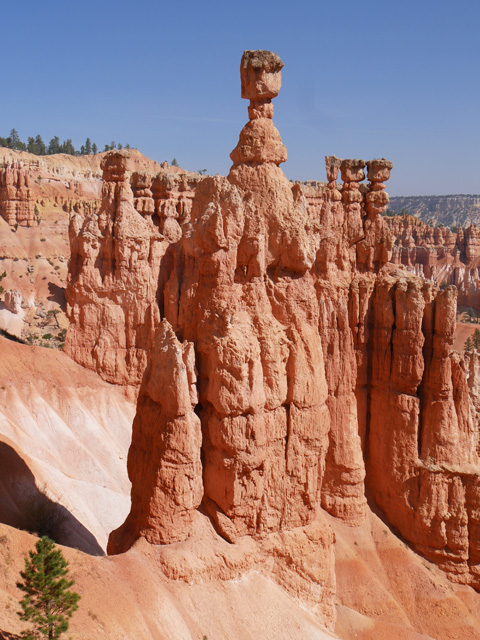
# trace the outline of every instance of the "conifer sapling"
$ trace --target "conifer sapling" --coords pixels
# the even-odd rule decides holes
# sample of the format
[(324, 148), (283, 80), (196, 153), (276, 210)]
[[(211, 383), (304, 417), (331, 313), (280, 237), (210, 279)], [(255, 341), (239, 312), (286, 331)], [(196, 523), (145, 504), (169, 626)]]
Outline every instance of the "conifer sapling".
[(32, 630), (23, 632), (22, 637), (31, 640), (46, 638), (50, 640), (56, 640), (68, 629), (69, 619), (77, 608), (80, 595), (70, 590), (75, 581), (68, 579), (69, 566), (60, 549), (56, 548), (55, 543), (47, 537), (42, 537), (35, 545), (36, 551), (30, 551), (25, 560), (25, 570), (20, 573), (22, 580), (16, 584), (25, 594), (20, 603), (22, 611), (18, 612), (19, 617), (32, 625)]

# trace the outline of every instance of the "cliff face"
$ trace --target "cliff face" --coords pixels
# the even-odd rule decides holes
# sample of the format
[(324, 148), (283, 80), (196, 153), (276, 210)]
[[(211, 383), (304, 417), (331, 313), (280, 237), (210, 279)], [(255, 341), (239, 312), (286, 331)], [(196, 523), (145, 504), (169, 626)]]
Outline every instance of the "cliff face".
[[(333, 620), (332, 571), (333, 535), (323, 517), (325, 511), (354, 527), (362, 523), (366, 513), (365, 484), (390, 523), (419, 550), (460, 581), (477, 585), (479, 507), (476, 411), (477, 365), (451, 353), (456, 301), (453, 287), (443, 292), (399, 266), (389, 264), (394, 240), (381, 213), (389, 200), (384, 187), (393, 165), (384, 159), (367, 162), (326, 157), (327, 183), (291, 184), (278, 166), (286, 160), (286, 150), (273, 123), (273, 99), (279, 92), (282, 63), (275, 53), (246, 51), (241, 62), (242, 96), (250, 100), (249, 119), (231, 156), (233, 164), (228, 178), (217, 176), (189, 183), (188, 177), (129, 173), (127, 152), (114, 152), (106, 157), (101, 211), (71, 222), (72, 257), (67, 295), (71, 323), (65, 344), (68, 354), (113, 382), (140, 386), (128, 466), (132, 487), (132, 509), (125, 523), (110, 536), (109, 553), (125, 552), (139, 536), (155, 544), (186, 540), (192, 533), (195, 510), (207, 511), (218, 532), (231, 543), (248, 534), (277, 557), (289, 559), (294, 536), (320, 541), (321, 555), (309, 563), (326, 619)], [(298, 566), (285, 582), (298, 592), (303, 569)], [(277, 574), (286, 577), (284, 563)]]
[[(102, 173), (101, 166), (105, 153), (92, 155), (74, 156), (59, 154), (44, 156), (36, 156), (30, 153), (0, 147), (0, 213), (10, 225), (31, 226), (42, 225), (42, 221), (51, 214), (54, 209), (60, 209), (68, 213), (74, 212), (84, 215), (97, 214), (101, 205)], [(145, 157), (136, 150), (131, 150), (129, 164), (131, 171), (141, 173), (156, 173), (163, 167), (175, 175), (177, 169), (165, 163), (161, 165)]]
[(71, 323), (65, 345), (66, 353), (83, 366), (102, 372), (104, 380), (124, 385), (140, 383), (146, 364), (146, 351), (153, 346), (153, 327), (159, 322), (160, 316), (156, 298), (159, 263), (168, 245), (150, 220), (137, 213), (127, 171), (129, 154), (119, 151), (106, 156), (102, 164), (104, 180), (100, 212), (84, 218), (79, 214), (71, 216), (70, 227), (71, 260), (66, 293), (68, 314)]
[(370, 414), (366, 461), (368, 483), (378, 505), (382, 508), (391, 524), (424, 555), (434, 561), (454, 579), (472, 584), (478, 589), (478, 471), (478, 428), (472, 412), (468, 379), (470, 374), (460, 355), (451, 352), (455, 325), (456, 291), (452, 286), (439, 293), (430, 283), (414, 278), (407, 279), (394, 272), (380, 276), (376, 283), (371, 334), (372, 355), (370, 381)]

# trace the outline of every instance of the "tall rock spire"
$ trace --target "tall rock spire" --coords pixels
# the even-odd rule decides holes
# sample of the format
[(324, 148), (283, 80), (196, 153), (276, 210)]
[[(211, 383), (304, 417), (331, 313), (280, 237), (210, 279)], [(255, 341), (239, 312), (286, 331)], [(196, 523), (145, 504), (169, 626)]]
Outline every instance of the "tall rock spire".
[(281, 69), (285, 66), (277, 54), (269, 51), (261, 50), (257, 51), (245, 51), (242, 57), (240, 66), (241, 86), (241, 97), (251, 101), (248, 109), (249, 121), (241, 131), (237, 146), (232, 152), (230, 156), (234, 163), (264, 163), (271, 162), (278, 165), (286, 161), (287, 157), (287, 150), (283, 144), (279, 133), (272, 121), (273, 115), (273, 106), (272, 99), (278, 95), (281, 85)]

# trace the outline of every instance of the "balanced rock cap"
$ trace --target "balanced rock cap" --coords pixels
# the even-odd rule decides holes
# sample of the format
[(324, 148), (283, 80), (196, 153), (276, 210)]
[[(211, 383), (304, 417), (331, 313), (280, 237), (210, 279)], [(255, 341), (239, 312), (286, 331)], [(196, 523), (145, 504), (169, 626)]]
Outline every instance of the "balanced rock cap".
[(284, 65), (281, 59), (276, 53), (264, 50), (260, 50), (252, 51), (248, 50), (243, 53), (240, 66), (241, 84), (241, 97), (252, 100), (260, 100), (271, 99), (277, 96), (281, 87), (281, 70)]

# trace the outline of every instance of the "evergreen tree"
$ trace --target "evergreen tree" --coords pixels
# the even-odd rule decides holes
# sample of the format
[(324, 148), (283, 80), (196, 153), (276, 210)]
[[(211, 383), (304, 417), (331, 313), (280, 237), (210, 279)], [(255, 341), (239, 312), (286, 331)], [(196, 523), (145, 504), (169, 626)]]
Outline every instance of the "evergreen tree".
[(92, 147), (92, 152), (93, 154), (97, 154), (98, 150), (98, 148), (95, 142), (94, 144), (93, 142)]
[(71, 139), (66, 139), (61, 146), (61, 152), (67, 154), (71, 155), (75, 155), (76, 153)]
[(62, 553), (48, 537), (42, 537), (35, 545), (36, 551), (29, 551), (29, 556), (25, 558), (25, 570), (21, 573), (22, 581), (17, 583), (17, 587), (26, 593), (20, 603), (22, 611), (18, 612), (19, 617), (33, 626), (31, 632), (24, 632), (23, 637), (29, 640), (36, 640), (43, 637), (52, 640), (56, 640), (68, 629), (69, 619), (78, 607), (79, 594), (71, 591), (74, 581), (68, 580), (69, 566)]
[(480, 331), (477, 327), (474, 332), (473, 335), (472, 340), (474, 348), (478, 350), (479, 348), (480, 350)]
[(471, 337), (469, 337), (465, 342), (464, 346), (464, 350), (468, 352), (471, 352), (473, 349), (473, 343)]
[(58, 136), (56, 136), (50, 140), (48, 148), (48, 154), (56, 154), (61, 152), (61, 149), (60, 140)]
[(92, 147), (91, 143), (90, 138), (87, 137), (85, 144), (85, 153), (89, 155), (90, 155), (92, 151)]
[(47, 150), (44, 142), (41, 136), (37, 135), (35, 139), (35, 143), (37, 151), (36, 152), (37, 155), (45, 155), (47, 154)]
[(35, 154), (36, 152), (36, 148), (35, 141), (33, 137), (28, 137), (27, 142), (27, 151), (30, 153)]
[(84, 145), (82, 145), (80, 151), (80, 155), (84, 155), (86, 154), (86, 150)]
[(171, 161), (171, 166), (177, 167), (179, 166), (177, 161), (176, 158), (173, 158), (172, 163)]
[(468, 321), (473, 322), (476, 320), (477, 316), (476, 311), (471, 307), (469, 307), (466, 312), (468, 319)]
[(18, 132), (14, 129), (12, 129), (9, 136), (10, 140), (10, 148), (15, 149), (17, 149), (20, 142), (20, 140)]

